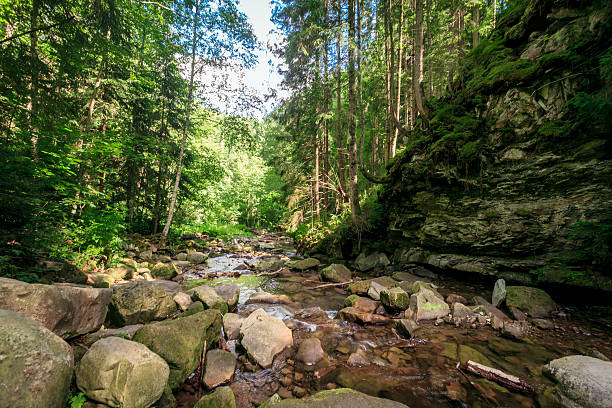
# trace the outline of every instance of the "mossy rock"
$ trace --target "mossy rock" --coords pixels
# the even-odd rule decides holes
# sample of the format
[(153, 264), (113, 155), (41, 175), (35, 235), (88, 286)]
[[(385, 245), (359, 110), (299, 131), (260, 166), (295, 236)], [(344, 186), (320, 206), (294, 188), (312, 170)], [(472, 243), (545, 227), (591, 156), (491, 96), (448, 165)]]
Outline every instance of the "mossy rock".
[(350, 281), (351, 277), (351, 271), (345, 266), (341, 264), (332, 264), (321, 271), (320, 275), (320, 279), (324, 281), (335, 282), (337, 283)]
[(546, 292), (538, 288), (523, 286), (508, 286), (506, 289), (506, 304), (508, 308), (515, 307), (533, 317), (547, 317), (556, 308), (556, 304)]
[(171, 279), (179, 274), (178, 268), (172, 263), (163, 263), (159, 262), (151, 270), (152, 276), (156, 278), (167, 279)]
[(320, 264), (320, 260), (313, 258), (306, 258), (308, 259), (298, 260), (294, 260), (286, 262), (284, 265), (285, 266), (292, 269), (296, 269), (302, 271), (315, 268)]
[(388, 308), (394, 311), (398, 311), (405, 310), (409, 307), (410, 301), (410, 295), (400, 288), (394, 287), (380, 292), (380, 299), (383, 305)]
[(186, 311), (179, 315), (178, 317), (181, 318), (190, 316), (205, 310), (204, 306), (201, 301), (196, 301), (191, 304)]
[(73, 372), (73, 351), (65, 341), (35, 321), (19, 313), (0, 309), (0, 406), (15, 408), (42, 407), (49, 408), (64, 408)]
[(114, 285), (115, 281), (115, 280), (112, 276), (105, 274), (97, 274), (94, 278), (94, 285), (93, 283), (94, 288), (109, 288)]
[(302, 399), (290, 399), (282, 400), (276, 395), (271, 398), (260, 407), (262, 408), (359, 408), (368, 408), (372, 407), (383, 408), (408, 408), (404, 404), (391, 400), (375, 397), (359, 392), (349, 388), (342, 388), (338, 389), (321, 391), (309, 397)]
[(357, 295), (353, 294), (349, 296), (348, 296), (344, 301), (345, 306), (349, 307), (353, 307), (355, 303), (359, 300), (360, 297)]
[(213, 393), (203, 396), (194, 406), (194, 408), (236, 408), (235, 396), (231, 388), (226, 386), (217, 388)]
[(193, 301), (199, 301), (203, 304), (206, 309), (217, 309), (223, 314), (227, 313), (229, 309), (228, 304), (225, 299), (218, 295), (216, 291), (211, 286), (205, 285), (194, 288), (192, 296)]
[(197, 287), (200, 286), (210, 283), (210, 279), (190, 279), (192, 280), (187, 280), (181, 283), (180, 286), (181, 286), (181, 290), (186, 291), (188, 291)]
[(166, 360), (170, 367), (170, 374), (168, 385), (174, 390), (196, 369), (201, 357), (204, 344), (210, 349), (218, 339), (221, 331), (222, 318), (219, 310), (207, 310), (187, 317), (145, 325), (137, 331), (132, 340), (143, 344)]
[(347, 288), (347, 291), (352, 294), (361, 295), (367, 295), (368, 291), (370, 287), (370, 281), (364, 280), (350, 284)]
[(144, 281), (136, 281), (119, 286), (114, 289), (108, 311), (111, 322), (118, 327), (140, 323), (146, 323), (155, 320), (159, 320), (163, 319), (177, 311), (176, 304), (171, 295), (155, 283)]

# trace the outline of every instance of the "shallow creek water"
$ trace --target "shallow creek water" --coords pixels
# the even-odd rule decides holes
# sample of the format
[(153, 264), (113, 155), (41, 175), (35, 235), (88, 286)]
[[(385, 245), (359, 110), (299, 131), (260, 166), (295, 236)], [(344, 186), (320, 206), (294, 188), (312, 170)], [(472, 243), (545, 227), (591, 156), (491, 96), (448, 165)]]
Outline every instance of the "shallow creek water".
[[(473, 385), (456, 369), (458, 348), (462, 361), (474, 360), (522, 378), (541, 390), (552, 383), (542, 375), (542, 366), (555, 358), (573, 354), (590, 354), (594, 349), (612, 357), (610, 337), (612, 318), (602, 309), (561, 305), (562, 317), (554, 317), (555, 330), (542, 330), (532, 327), (528, 338), (520, 342), (501, 337), (498, 331), (488, 326), (473, 328), (459, 328), (449, 324), (430, 321), (418, 322), (421, 328), (416, 338), (406, 339), (397, 335), (392, 324), (363, 326), (335, 319), (337, 311), (344, 307), (344, 300), (349, 294), (339, 287), (312, 289), (317, 285), (306, 281), (319, 279), (316, 271), (294, 272), (280, 276), (257, 276), (254, 272), (244, 269), (240, 277), (225, 277), (208, 280), (206, 284), (235, 283), (241, 286), (240, 303), (236, 312), (245, 315), (251, 310), (262, 308), (268, 313), (281, 319), (293, 330), (295, 347), (279, 355), (271, 369), (251, 371), (255, 368), (241, 357), (231, 386), (235, 393), (238, 407), (243, 408), (259, 405), (277, 391), (283, 396), (303, 397), (327, 388), (348, 387), (370, 394), (395, 400), (412, 407), (538, 407), (537, 395), (525, 395), (510, 391), (488, 380), (469, 375)], [(204, 277), (209, 273), (234, 270), (268, 255), (256, 256), (245, 253), (230, 253), (211, 258), (206, 269), (185, 271), (186, 282)], [(474, 295), (491, 298), (492, 285), (461, 281), (441, 274), (434, 282), (443, 296), (455, 293), (471, 299)], [(307, 366), (293, 360), (301, 340), (309, 337), (318, 337), (328, 357), (314, 366)], [(292, 301), (286, 305), (246, 304), (250, 296), (258, 291), (288, 296)], [(193, 385), (186, 384), (176, 395), (180, 407), (191, 407), (198, 400)], [(288, 240), (275, 240), (264, 245), (278, 256), (294, 256)], [(350, 353), (358, 353), (370, 363), (360, 366), (350, 366), (347, 361)], [(325, 314), (300, 313), (302, 309), (320, 307)], [(238, 348), (234, 341), (228, 343), (232, 351)], [(266, 243), (265, 237), (257, 237), (259, 243)]]

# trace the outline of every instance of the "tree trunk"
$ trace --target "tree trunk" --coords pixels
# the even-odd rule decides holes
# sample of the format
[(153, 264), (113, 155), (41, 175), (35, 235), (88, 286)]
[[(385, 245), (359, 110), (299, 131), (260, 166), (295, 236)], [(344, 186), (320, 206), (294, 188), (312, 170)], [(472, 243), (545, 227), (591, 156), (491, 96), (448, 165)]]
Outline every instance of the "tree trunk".
[[(399, 122), (400, 117), (401, 101), (401, 95), (402, 63), (403, 32), (404, 17), (403, 19), (404, 11), (404, 0), (401, 0), (400, 5), (400, 15), (398, 29), (399, 34), (398, 43), (397, 70), (397, 81), (396, 98), (394, 110), (394, 115)], [(399, 129), (396, 125), (390, 145), (390, 156), (391, 158), (395, 157), (399, 132)]]
[[(427, 53), (428, 57), (432, 51), (432, 47), (431, 24), (431, 4), (433, 0), (426, 0), (427, 2)], [(429, 78), (429, 97), (434, 97), (434, 90), (433, 67), (433, 63), (431, 59), (432, 58), (428, 58), (428, 67), (427, 67)]]
[(391, 119), (392, 111), (391, 113), (392, 99), (392, 84), (393, 78), (391, 77), (392, 63), (390, 60), (390, 54), (388, 22), (390, 17), (388, 8), (383, 12), (384, 16), (383, 20), (384, 28), (385, 59), (386, 99), (386, 116), (385, 131), (384, 154), (384, 162), (387, 163), (389, 159), (389, 148), (390, 144), (392, 123)]
[(342, 0), (338, 0), (337, 5), (337, 20), (338, 24), (337, 39), (337, 66), (336, 70), (337, 78), (337, 98), (336, 117), (337, 133), (337, 157), (339, 180), (338, 193), (342, 204), (347, 202), (345, 173), (343, 157), (342, 123), (341, 116), (341, 51), (342, 33), (341, 29), (342, 17)]
[(356, 95), (355, 72), (355, 36), (356, 32), (355, 21), (355, 0), (349, 0), (348, 21), (348, 43), (349, 49), (348, 56), (348, 60), (349, 115), (350, 161), (349, 165), (350, 185), (350, 200), (352, 221), (355, 226), (358, 222), (361, 211), (359, 202), (358, 179), (357, 148), (356, 121)]
[(422, 85), (423, 79), (423, 6), (423, 0), (415, 0), (415, 54), (413, 69), (413, 92), (417, 109), (419, 113), (425, 121), (429, 121), (429, 112), (425, 104), (425, 99), (423, 93), (423, 89)]
[(186, 109), (186, 113), (180, 150), (179, 153), (177, 168), (173, 191), (170, 202), (167, 221), (162, 232), (161, 243), (164, 244), (166, 240), (171, 226), (175, 208), (182, 171), (182, 164), (186, 142), (187, 140), (193, 100), (193, 94), (195, 70), (196, 53), (198, 20), (199, 16), (199, 1), (195, 1), (195, 11), (192, 44), (189, 87), (187, 104)]
[[(323, 207), (325, 212), (329, 207), (329, 190), (330, 180), (329, 173), (330, 169), (329, 154), (329, 125), (327, 115), (329, 111), (330, 95), (328, 80), (328, 49), (329, 45), (327, 40), (324, 45), (325, 49), (324, 56), (324, 117), (323, 125), (324, 127), (323, 144), (323, 150), (322, 154), (323, 160), (323, 174), (322, 176), (324, 192), (323, 197)], [(327, 0), (326, 2), (326, 14), (327, 12)]]
[(40, 0), (33, 0), (32, 4), (32, 8), (30, 16), (30, 29), (34, 31), (30, 31), (30, 56), (31, 60), (30, 65), (31, 70), (30, 83), (30, 99), (28, 105), (30, 123), (29, 124), (31, 133), (32, 151), (32, 157), (34, 161), (38, 161), (38, 143), (39, 139), (37, 122), (38, 120), (38, 84), (39, 76), (38, 67), (39, 63), (38, 54), (38, 33), (37, 28), (40, 9)]
[(472, 19), (473, 29), (472, 36), (473, 48), (474, 48), (479, 44), (480, 38), (479, 28), (480, 26), (480, 10), (478, 5), (475, 5), (472, 10)]

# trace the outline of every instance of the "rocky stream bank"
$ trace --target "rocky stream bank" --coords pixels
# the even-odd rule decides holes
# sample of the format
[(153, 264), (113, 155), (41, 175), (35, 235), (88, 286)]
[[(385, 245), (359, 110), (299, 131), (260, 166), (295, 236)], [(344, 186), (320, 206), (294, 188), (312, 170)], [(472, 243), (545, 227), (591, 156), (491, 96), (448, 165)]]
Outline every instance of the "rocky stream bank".
[[(296, 256), (292, 241), (283, 235), (261, 233), (252, 238), (238, 237), (228, 241), (194, 238), (175, 248), (158, 248), (141, 238), (126, 246), (126, 256), (117, 267), (87, 277), (89, 285), (65, 284), (43, 285), (0, 279), (0, 407), (64, 407), (68, 393), (86, 396), (84, 407), (351, 407), (608, 407), (612, 406), (612, 343), (609, 336), (612, 320), (608, 309), (564, 304), (538, 288), (507, 285), (500, 279), (494, 285), (456, 280), (416, 264), (392, 264), (384, 253), (361, 254), (353, 263), (324, 265), (319, 259)], [(518, 391), (468, 372), (468, 361), (513, 375), (531, 387)]]

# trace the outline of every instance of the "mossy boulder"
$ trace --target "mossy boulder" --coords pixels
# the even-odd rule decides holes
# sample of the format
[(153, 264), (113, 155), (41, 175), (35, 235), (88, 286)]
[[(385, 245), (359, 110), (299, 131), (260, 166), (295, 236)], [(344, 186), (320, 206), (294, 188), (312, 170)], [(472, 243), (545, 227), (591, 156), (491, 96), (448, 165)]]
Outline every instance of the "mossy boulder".
[(370, 285), (370, 281), (366, 280), (361, 280), (348, 285), (347, 290), (349, 293), (359, 295), (367, 295)]
[(544, 291), (538, 288), (523, 286), (508, 286), (506, 289), (506, 304), (508, 308), (515, 307), (533, 317), (546, 317), (555, 309), (556, 305), (550, 296)]
[(284, 265), (285, 266), (292, 269), (296, 269), (302, 271), (315, 268), (320, 264), (320, 260), (313, 258), (305, 258), (307, 259), (299, 260), (294, 260), (286, 262)]
[(76, 370), (76, 380), (78, 388), (90, 399), (107, 405), (111, 407), (134, 408), (148, 408), (160, 398), (164, 392), (170, 371), (167, 363), (159, 356), (141, 344), (117, 337), (106, 337), (93, 344), (81, 360)]
[(203, 304), (206, 309), (217, 309), (223, 314), (228, 313), (228, 303), (220, 296), (217, 293), (213, 287), (205, 285), (193, 288), (192, 299), (195, 301), (199, 301)]
[(153, 277), (157, 278), (166, 279), (172, 279), (180, 273), (177, 267), (172, 263), (163, 263), (159, 262), (151, 269), (151, 273)]
[(400, 311), (404, 310), (408, 308), (410, 303), (410, 295), (402, 289), (398, 287), (382, 290), (380, 293), (380, 300), (383, 305), (389, 309), (393, 311)]
[(217, 389), (212, 393), (204, 396), (194, 405), (194, 408), (236, 408), (235, 396), (231, 388), (226, 386), (227, 387), (221, 387)]
[(443, 317), (449, 314), (450, 310), (448, 305), (441, 296), (432, 290), (424, 288), (421, 288), (418, 292), (411, 295), (408, 314), (408, 317), (416, 321), (421, 320), (431, 320)]
[(44, 407), (49, 408), (64, 408), (73, 372), (73, 351), (66, 342), (36, 321), (19, 313), (6, 310), (0, 310), (0, 406), (14, 408)]
[(137, 281), (121, 285), (113, 288), (113, 294), (109, 306), (109, 314), (111, 322), (118, 327), (140, 323), (147, 323), (151, 321), (163, 319), (177, 311), (177, 306), (171, 295), (155, 283), (147, 281)]
[(398, 402), (386, 399), (374, 397), (348, 388), (341, 388), (339, 389), (322, 391), (303, 399), (290, 399), (282, 400), (277, 397), (273, 397), (261, 406), (261, 408), (357, 408), (369, 408), (373, 407), (382, 408), (407, 408), (407, 406)]
[(391, 263), (384, 253), (376, 252), (366, 256), (364, 252), (360, 254), (355, 261), (355, 265), (360, 271), (365, 272), (377, 268), (383, 268)]
[(236, 284), (231, 284), (223, 283), (213, 287), (214, 291), (226, 302), (228, 307), (228, 311), (233, 311), (237, 306), (239, 301), (240, 293), (240, 286)]
[(190, 251), (187, 255), (186, 260), (194, 264), (199, 264), (203, 263), (207, 260), (208, 256), (201, 252), (195, 251), (191, 252)]
[(116, 280), (130, 279), (133, 275), (133, 272), (136, 272), (132, 268), (121, 265), (115, 268), (111, 268), (104, 270), (105, 274), (109, 275), (115, 279)]
[(332, 264), (320, 271), (320, 279), (324, 281), (335, 282), (337, 283), (350, 281), (351, 277), (351, 271), (345, 266), (341, 264)]
[(115, 283), (115, 279), (111, 276), (107, 274), (95, 274), (93, 280), (93, 284), (94, 288), (108, 288), (112, 287)]
[(176, 389), (196, 368), (202, 355), (204, 344), (209, 348), (217, 341), (221, 331), (222, 316), (218, 310), (206, 310), (187, 317), (159, 322), (146, 325), (139, 329), (134, 336), (132, 340), (143, 344), (163, 358), (170, 365), (170, 374), (168, 383), (172, 389)]

